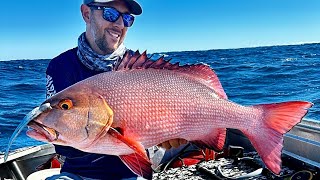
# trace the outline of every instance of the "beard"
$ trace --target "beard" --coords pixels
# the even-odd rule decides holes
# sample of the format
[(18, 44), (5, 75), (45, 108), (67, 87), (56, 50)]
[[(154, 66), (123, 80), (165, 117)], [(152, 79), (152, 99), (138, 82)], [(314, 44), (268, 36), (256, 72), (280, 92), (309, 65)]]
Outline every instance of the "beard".
[(107, 54), (109, 54), (115, 51), (116, 49), (117, 47), (118, 49), (119, 43), (116, 44), (116, 47), (111, 47), (107, 41), (107, 37), (106, 37), (105, 33), (100, 37), (95, 38), (95, 42), (99, 49), (103, 52)]

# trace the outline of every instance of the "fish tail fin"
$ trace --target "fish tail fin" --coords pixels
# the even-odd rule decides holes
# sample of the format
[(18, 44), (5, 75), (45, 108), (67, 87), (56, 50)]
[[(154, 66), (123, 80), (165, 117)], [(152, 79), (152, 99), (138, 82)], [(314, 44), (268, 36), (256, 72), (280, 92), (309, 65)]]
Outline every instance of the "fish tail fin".
[(268, 169), (277, 174), (279, 174), (281, 170), (281, 153), (283, 146), (283, 135), (290, 130), (294, 126), (301, 121), (308, 111), (308, 110), (312, 105), (312, 103), (301, 101), (290, 101), (292, 102), (287, 102), (271, 104), (267, 104), (252, 106), (262, 113), (263, 122), (259, 124), (255, 131), (252, 131), (248, 129), (241, 129), (242, 132), (247, 136), (265, 164)]

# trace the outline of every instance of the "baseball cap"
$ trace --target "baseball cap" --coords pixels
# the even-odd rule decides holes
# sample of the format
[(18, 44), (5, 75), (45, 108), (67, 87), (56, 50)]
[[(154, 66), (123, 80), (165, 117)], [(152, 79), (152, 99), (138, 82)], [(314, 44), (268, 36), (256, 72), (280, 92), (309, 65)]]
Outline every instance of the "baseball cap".
[[(142, 9), (140, 5), (134, 0), (121, 0), (126, 3), (131, 13), (135, 15), (140, 15), (142, 13)], [(84, 5), (85, 4), (96, 3), (106, 3), (114, 1), (120, 1), (118, 0), (83, 0)]]

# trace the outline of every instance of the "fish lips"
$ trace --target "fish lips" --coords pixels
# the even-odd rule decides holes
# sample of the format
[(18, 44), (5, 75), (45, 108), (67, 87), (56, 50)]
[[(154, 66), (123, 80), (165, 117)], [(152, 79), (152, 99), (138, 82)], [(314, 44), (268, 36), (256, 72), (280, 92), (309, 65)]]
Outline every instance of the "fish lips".
[(34, 121), (30, 121), (28, 124), (28, 128), (27, 135), (32, 137), (33, 138), (44, 141), (52, 142), (58, 140), (59, 136), (59, 132), (52, 128), (46, 126), (38, 122)]

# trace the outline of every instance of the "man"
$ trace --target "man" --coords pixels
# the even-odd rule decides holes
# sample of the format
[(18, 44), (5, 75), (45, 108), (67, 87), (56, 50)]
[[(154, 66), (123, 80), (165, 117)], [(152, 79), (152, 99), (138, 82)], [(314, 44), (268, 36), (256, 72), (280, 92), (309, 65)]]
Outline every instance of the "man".
[[(141, 7), (135, 0), (84, 0), (81, 9), (82, 16), (86, 24), (86, 30), (78, 39), (78, 47), (69, 50), (52, 59), (47, 68), (46, 74), (47, 82), (47, 98), (75, 83), (89, 77), (105, 71), (110, 71), (117, 60), (122, 57), (126, 51), (133, 52), (125, 47), (123, 43), (128, 29), (134, 22), (134, 15), (139, 15), (143, 12)], [(128, 169), (117, 156), (104, 155), (88, 153), (83, 152), (70, 147), (55, 146), (58, 154), (66, 157), (60, 175), (51, 177), (51, 179), (84, 179), (88, 178), (95, 179), (135, 179), (138, 177)], [(179, 140), (173, 140), (163, 143), (164, 147), (169, 148), (172, 146), (177, 146), (186, 142)]]

